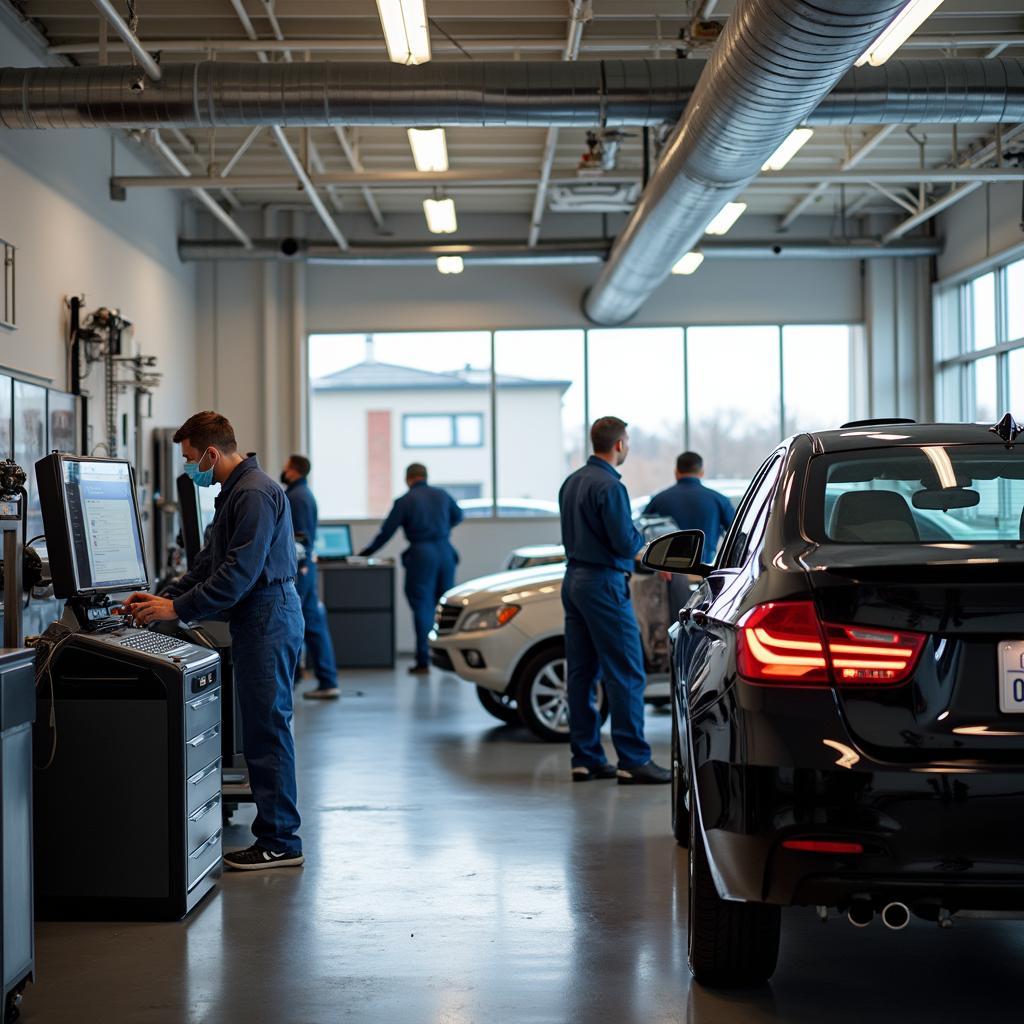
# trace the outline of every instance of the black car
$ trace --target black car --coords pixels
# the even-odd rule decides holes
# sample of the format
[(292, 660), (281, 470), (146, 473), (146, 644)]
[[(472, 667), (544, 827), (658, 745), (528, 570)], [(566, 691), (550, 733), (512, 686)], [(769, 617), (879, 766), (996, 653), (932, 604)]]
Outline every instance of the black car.
[(696, 980), (709, 985), (753, 984), (768, 980), (777, 965), (782, 906), (813, 905), (824, 920), (837, 911), (863, 927), (878, 913), (886, 926), (899, 930), (915, 916), (948, 926), (959, 911), (1024, 911), (1024, 437), (1015, 445), (1020, 428), (1008, 416), (997, 426), (868, 421), (827, 432), (794, 436), (773, 452), (754, 477), (714, 566), (700, 565), (701, 533), (681, 532), (652, 542), (644, 556), (648, 567), (704, 577), (673, 628), (673, 831), (689, 850), (689, 963)]

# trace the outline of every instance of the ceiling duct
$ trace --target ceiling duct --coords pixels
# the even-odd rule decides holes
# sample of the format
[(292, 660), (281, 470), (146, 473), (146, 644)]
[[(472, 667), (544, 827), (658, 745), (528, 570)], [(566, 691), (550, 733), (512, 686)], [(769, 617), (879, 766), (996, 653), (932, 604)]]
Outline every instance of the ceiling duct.
[(708, 62), (686, 110), (667, 143), (659, 163), (627, 225), (617, 239), (599, 279), (584, 298), (583, 311), (593, 323), (612, 325), (627, 321), (666, 277), (675, 263), (699, 242), (708, 223), (759, 174), (761, 167), (794, 128), (803, 123), (904, 5), (900, 0), (739, 0)]
[[(9, 128), (150, 127), (363, 126), (482, 126), (641, 127), (677, 122), (706, 64), (695, 60), (607, 60), (567, 62), (440, 62), (417, 66), (333, 62), (257, 63), (209, 62), (162, 66), (161, 80), (151, 82), (137, 66), (0, 69), (0, 125)], [(1024, 121), (1024, 62), (1018, 59), (909, 61), (856, 69), (837, 82), (842, 69), (831, 50), (816, 51), (816, 35), (807, 52), (796, 51), (796, 67), (823, 62), (832, 94), (814, 92), (821, 105), (800, 95), (799, 111), (807, 124), (997, 122)], [(798, 80), (789, 80), (767, 60), (764, 72), (786, 82), (776, 96), (774, 86), (750, 95), (752, 107), (790, 97)], [(767, 42), (747, 33), (743, 45), (755, 52), (740, 54), (734, 42), (730, 61), (756, 62), (756, 50)]]

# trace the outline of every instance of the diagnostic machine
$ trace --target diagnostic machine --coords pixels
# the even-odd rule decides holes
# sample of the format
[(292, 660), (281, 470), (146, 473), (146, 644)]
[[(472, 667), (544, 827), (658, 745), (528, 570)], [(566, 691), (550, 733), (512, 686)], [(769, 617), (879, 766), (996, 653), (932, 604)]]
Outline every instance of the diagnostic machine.
[(132, 467), (127, 461), (54, 453), (35, 464), (55, 596), (66, 599), (65, 616), (42, 636), (37, 688), (35, 809), (36, 901), (41, 917), (177, 919), (185, 916), (214, 886), (221, 869), (221, 700), (219, 655), (209, 648), (126, 624), (119, 601), (127, 594), (150, 587)]

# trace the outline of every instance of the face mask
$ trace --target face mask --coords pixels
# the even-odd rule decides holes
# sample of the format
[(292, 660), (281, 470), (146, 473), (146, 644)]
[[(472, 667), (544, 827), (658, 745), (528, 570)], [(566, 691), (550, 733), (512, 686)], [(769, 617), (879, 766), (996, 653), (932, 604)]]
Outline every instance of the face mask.
[(282, 472), (279, 477), (280, 481), (283, 485), (288, 486), (292, 483), (286, 472)]
[(184, 467), (186, 475), (199, 487), (208, 487), (212, 485), (213, 481), (213, 466), (206, 470), (201, 470), (200, 467), (204, 453), (199, 462), (186, 462)]

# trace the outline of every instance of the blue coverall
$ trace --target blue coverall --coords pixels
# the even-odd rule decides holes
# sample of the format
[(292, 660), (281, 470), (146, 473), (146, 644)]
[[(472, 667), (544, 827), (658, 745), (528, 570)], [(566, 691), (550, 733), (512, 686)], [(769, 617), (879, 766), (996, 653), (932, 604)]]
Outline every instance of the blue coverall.
[(323, 605), (318, 594), (316, 561), (313, 554), (318, 524), (317, 504), (305, 478), (301, 478), (287, 486), (286, 493), (290, 506), (294, 530), (306, 547), (309, 556), (299, 564), (295, 583), (301, 604), (305, 630), (304, 637), (308, 656), (313, 666), (320, 690), (338, 689), (337, 665)]
[(192, 568), (165, 593), (174, 600), (175, 612), (181, 620), (226, 619), (230, 626), (235, 684), (241, 711), (244, 752), (257, 813), (252, 829), (258, 845), (274, 853), (301, 854), (293, 737), (291, 733), (293, 681), (302, 645), (303, 619), (294, 581), (297, 569), (291, 513), (282, 488), (261, 470), (255, 456), (241, 461), (221, 487), (209, 539)]
[(453, 587), (458, 556), (449, 539), (451, 529), (462, 521), (463, 513), (452, 497), (442, 489), (431, 486), (424, 480), (418, 480), (396, 501), (377, 535), (359, 554), (369, 556), (383, 547), (399, 528), (403, 528), (410, 546), (402, 553), (402, 563), (405, 570), (405, 594), (412, 611), (416, 638), (415, 665), (425, 668), (429, 663), (428, 635), (432, 627), (436, 605), (442, 594)]
[[(727, 497), (703, 485), (698, 477), (682, 477), (672, 486), (653, 496), (644, 510), (645, 515), (667, 516), (673, 519), (680, 530), (700, 529), (704, 534), (702, 561), (708, 563), (712, 562), (723, 534), (728, 530), (735, 516), (735, 509)], [(685, 575), (673, 574), (668, 585), (673, 618), (690, 597), (690, 584)]]
[(609, 698), (613, 743), (620, 768), (628, 770), (650, 762), (652, 752), (644, 737), (644, 696), (646, 677), (640, 635), (630, 599), (629, 578), (643, 539), (633, 525), (628, 494), (619, 474), (607, 461), (591, 455), (586, 465), (568, 477), (559, 493), (562, 535), (568, 562), (561, 593), (565, 617), (565, 635), (572, 766), (594, 768), (606, 762), (600, 738), (601, 722), (595, 703), (595, 684), (600, 680)]

